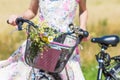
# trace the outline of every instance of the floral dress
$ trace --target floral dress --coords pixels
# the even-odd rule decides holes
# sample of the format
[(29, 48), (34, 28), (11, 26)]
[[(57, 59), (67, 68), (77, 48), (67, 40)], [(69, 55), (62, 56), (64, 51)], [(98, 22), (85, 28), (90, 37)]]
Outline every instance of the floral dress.
[(55, 28), (56, 29), (62, 32), (65, 32), (69, 30), (68, 25), (72, 23), (73, 22), (73, 18), (74, 18), (77, 5), (77, 1), (73, 0), (39, 0), (39, 5), (40, 19), (41, 22), (47, 22), (48, 25)]
[(24, 54), (26, 45), (26, 41), (11, 55), (7, 60), (0, 61), (0, 79), (3, 80), (29, 80), (29, 74), (31, 70), (31, 67), (27, 65), (24, 61)]
[[(69, 31), (69, 27), (68, 27), (73, 21), (75, 15), (76, 9), (78, 2), (79, 1), (73, 0), (39, 0), (39, 12), (40, 22), (41, 24), (44, 23), (48, 25), (50, 27), (52, 27), (58, 31), (63, 32), (67, 32)], [(5, 80), (29, 80), (29, 76), (31, 69), (31, 67), (26, 64), (24, 58), (25, 49), (26, 45), (26, 41), (13, 53), (14, 54), (7, 59), (8, 60), (0, 61), (0, 79)], [(68, 62), (66, 66), (60, 74), (62, 80), (85, 80), (82, 73), (80, 66), (80, 57), (77, 50), (76, 49)], [(69, 45), (69, 39), (66, 43), (66, 44), (68, 43)]]
[[(49, 26), (52, 27), (58, 31), (63, 32), (67, 32), (71, 29), (69, 29), (69, 24), (73, 23), (73, 21), (75, 14), (78, 3), (79, 0), (39, 0), (39, 4), (40, 20), (41, 23), (45, 23)], [(63, 80), (68, 80), (67, 76), (69, 76), (69, 80), (84, 80), (83, 74), (82, 74), (79, 62), (80, 61), (79, 54), (79, 52), (77, 55), (78, 50), (77, 52), (74, 52), (74, 53), (67, 64), (65, 69), (60, 73)], [(67, 43), (70, 44), (68, 39)]]

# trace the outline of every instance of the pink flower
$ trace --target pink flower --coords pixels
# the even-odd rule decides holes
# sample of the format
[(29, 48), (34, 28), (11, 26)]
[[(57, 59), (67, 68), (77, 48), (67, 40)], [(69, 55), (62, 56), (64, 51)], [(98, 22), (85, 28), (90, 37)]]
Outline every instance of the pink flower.
[(69, 0), (67, 1), (63, 4), (64, 10), (69, 11), (69, 7), (70, 1)]

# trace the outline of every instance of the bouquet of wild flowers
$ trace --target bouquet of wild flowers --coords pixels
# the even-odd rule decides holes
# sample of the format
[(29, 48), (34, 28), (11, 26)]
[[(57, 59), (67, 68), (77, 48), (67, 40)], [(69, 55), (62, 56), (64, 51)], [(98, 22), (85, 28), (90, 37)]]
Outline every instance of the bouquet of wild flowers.
[(29, 48), (31, 56), (29, 57), (33, 60), (35, 56), (37, 56), (38, 53), (40, 53), (40, 55), (44, 55), (41, 53), (48, 48), (48, 43), (49, 45), (51, 41), (52, 42), (54, 38), (60, 35), (60, 33), (56, 31), (56, 30), (52, 28), (47, 26), (48, 25), (42, 24), (41, 27), (37, 28), (35, 28), (31, 29), (30, 33), (28, 34), (30, 34), (29, 38), (31, 42), (31, 44)]

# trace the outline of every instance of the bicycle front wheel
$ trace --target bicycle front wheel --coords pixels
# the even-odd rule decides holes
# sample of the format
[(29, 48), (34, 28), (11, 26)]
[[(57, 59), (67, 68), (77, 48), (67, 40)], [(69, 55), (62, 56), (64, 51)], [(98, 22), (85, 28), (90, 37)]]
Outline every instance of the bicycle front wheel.
[(35, 70), (33, 71), (32, 69), (29, 75), (29, 79), (27, 80), (62, 80), (59, 74), (55, 73), (49, 73), (39, 70)]

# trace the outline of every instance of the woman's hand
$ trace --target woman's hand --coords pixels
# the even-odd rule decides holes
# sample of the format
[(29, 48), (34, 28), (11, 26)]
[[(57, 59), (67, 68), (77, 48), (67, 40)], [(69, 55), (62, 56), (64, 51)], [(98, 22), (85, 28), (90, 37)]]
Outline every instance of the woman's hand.
[[(91, 36), (88, 32), (88, 37), (84, 37), (82, 41), (86, 41), (90, 40)], [(87, 27), (80, 27), (82, 30), (87, 31), (86, 28)]]
[(11, 15), (7, 21), (7, 23), (13, 26), (14, 26), (18, 25), (16, 23), (16, 18), (20, 17), (17, 15)]
[(90, 40), (91, 36), (90, 35), (87, 37), (83, 38), (82, 42), (83, 41), (87, 41)]

